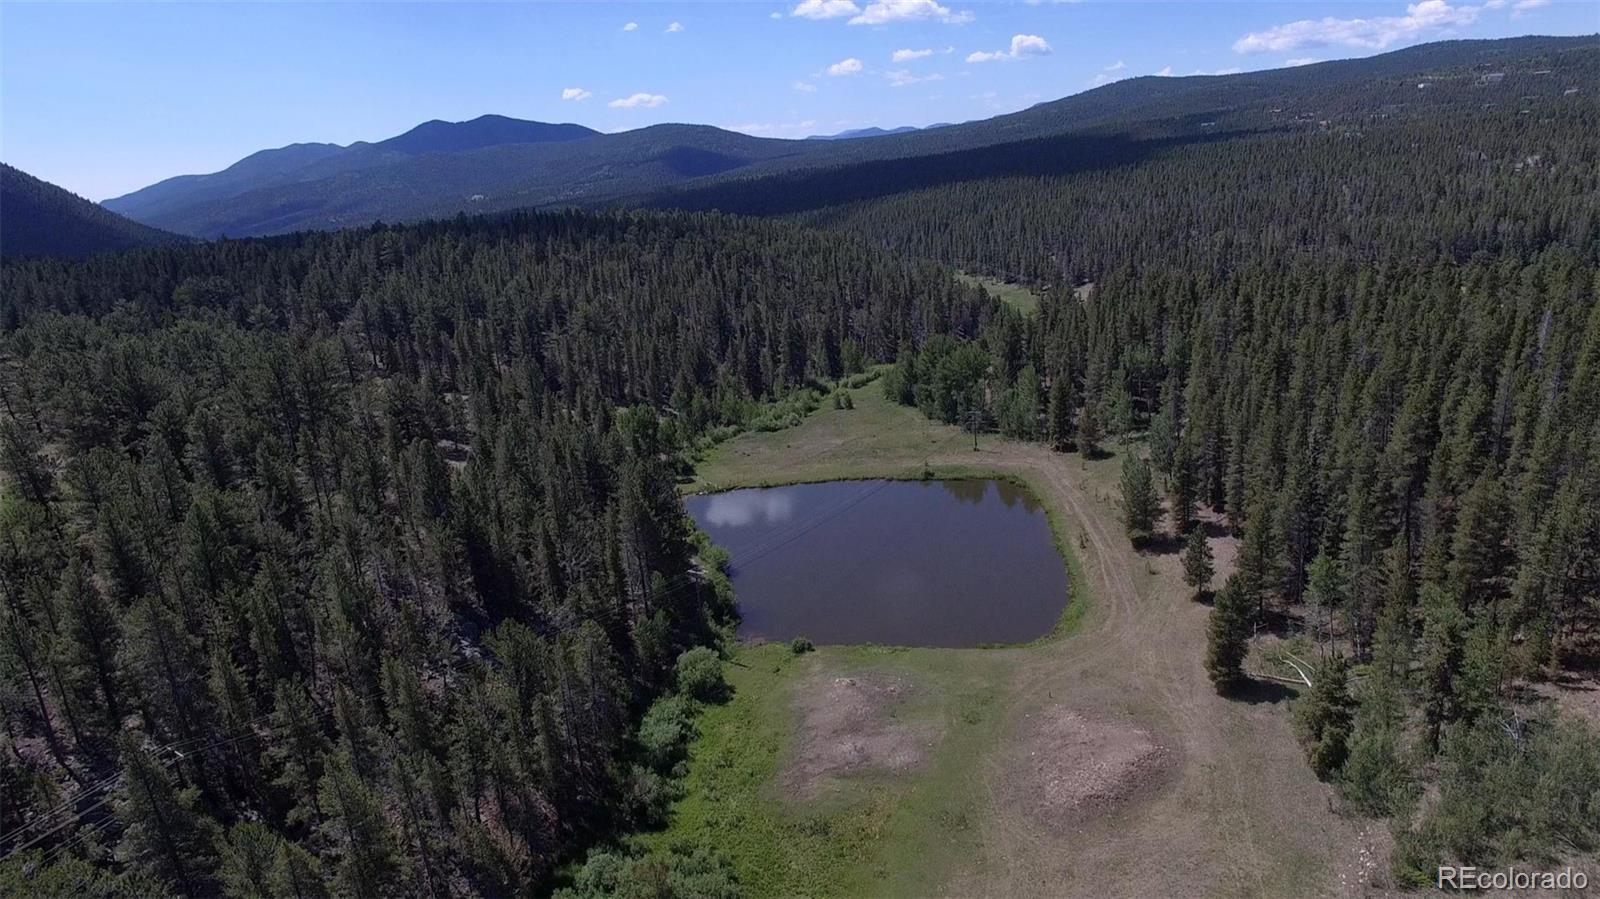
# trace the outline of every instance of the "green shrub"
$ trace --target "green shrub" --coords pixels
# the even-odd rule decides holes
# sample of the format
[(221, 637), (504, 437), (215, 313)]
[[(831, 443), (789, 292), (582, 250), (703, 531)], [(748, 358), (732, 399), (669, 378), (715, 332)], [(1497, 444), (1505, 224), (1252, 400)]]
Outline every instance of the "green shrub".
[(633, 765), (630, 769), (624, 801), (625, 807), (634, 827), (640, 829), (656, 827), (665, 824), (672, 804), (683, 796), (683, 783), (680, 778), (655, 771), (640, 765)]
[(795, 637), (790, 642), (790, 649), (793, 655), (799, 655), (813, 651), (815, 647), (812, 641), (804, 637)]
[(676, 678), (679, 692), (693, 699), (710, 702), (720, 701), (726, 694), (727, 686), (723, 676), (721, 659), (715, 651), (707, 647), (695, 647), (678, 656), (675, 668)]
[(689, 851), (677, 849), (631, 857), (612, 850), (592, 850), (584, 865), (575, 873), (572, 886), (555, 892), (557, 899), (698, 899), (737, 899), (740, 893), (736, 876), (726, 859), (714, 851), (703, 847)]
[(650, 706), (640, 723), (637, 737), (643, 758), (652, 770), (664, 773), (671, 771), (682, 758), (689, 741), (696, 734), (691, 703), (684, 696), (672, 695), (660, 698)]

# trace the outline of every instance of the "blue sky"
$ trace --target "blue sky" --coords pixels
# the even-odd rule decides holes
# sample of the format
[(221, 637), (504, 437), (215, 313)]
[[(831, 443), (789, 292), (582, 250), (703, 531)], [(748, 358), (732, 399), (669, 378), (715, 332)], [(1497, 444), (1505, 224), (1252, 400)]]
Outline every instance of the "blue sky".
[(1440, 38), (1600, 32), (1600, 4), (1590, 0), (1420, 0), (1416, 2), (960, 2), (956, 0), (792, 0), (788, 2), (610, 3), (42, 3), (0, 2), (0, 159), (93, 199), (106, 199), (176, 174), (216, 171), (252, 151), (293, 142), (379, 140), (429, 119), (461, 120), (490, 112), (545, 121), (573, 121), (611, 132), (670, 120), (707, 123), (765, 136), (796, 137), (872, 125), (890, 126), (983, 118), (1133, 75), (1215, 73), (1364, 55)]

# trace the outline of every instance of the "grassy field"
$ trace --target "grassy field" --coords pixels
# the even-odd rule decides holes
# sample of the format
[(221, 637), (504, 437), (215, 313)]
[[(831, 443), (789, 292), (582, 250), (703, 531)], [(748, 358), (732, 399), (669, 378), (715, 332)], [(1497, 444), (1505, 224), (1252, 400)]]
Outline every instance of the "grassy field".
[[(734, 698), (703, 713), (683, 798), (674, 808), (671, 827), (646, 839), (651, 847), (714, 845), (732, 860), (746, 895), (757, 897), (932, 895), (949, 876), (951, 864), (976, 852), (975, 824), (982, 806), (977, 781), (970, 776), (984, 751), (996, 741), (1002, 720), (998, 698), (1015, 662), (999, 652), (823, 646), (797, 657), (784, 644), (764, 644), (741, 648), (727, 672)], [(824, 793), (801, 799), (785, 794), (778, 778), (796, 734), (807, 725), (794, 696), (797, 686), (820, 677), (858, 677), (883, 674), (918, 686), (919, 698), (896, 713), (898, 723), (925, 726), (938, 736), (937, 748), (913, 776), (856, 773), (828, 781)]]
[(1030, 289), (1020, 284), (1010, 283), (986, 277), (963, 274), (959, 274), (958, 278), (966, 283), (984, 288), (992, 295), (1025, 314), (1031, 314), (1037, 311), (1039, 304), (1038, 296)]

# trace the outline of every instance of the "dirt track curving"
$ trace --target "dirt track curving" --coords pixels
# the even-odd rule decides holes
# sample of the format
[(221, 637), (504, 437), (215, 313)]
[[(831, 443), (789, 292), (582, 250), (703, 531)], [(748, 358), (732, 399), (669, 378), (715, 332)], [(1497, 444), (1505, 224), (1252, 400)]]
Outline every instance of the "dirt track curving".
[[(981, 466), (1018, 476), (1055, 502), (1082, 565), (1078, 575), (1091, 603), (1089, 617), (1076, 635), (1027, 652), (1015, 692), (1013, 740), (1026, 743), (1032, 717), (1051, 714), (1064, 701), (1084, 719), (1135, 722), (1129, 740), (1150, 740), (1171, 766), (1140, 762), (1116, 801), (1100, 802), (1067, 833), (1053, 820), (1018, 814), (1002, 805), (1021, 773), (1004, 763), (1018, 751), (1003, 746), (988, 776), (997, 799), (985, 852), (951, 894), (1111, 897), (1201, 895), (1306, 896), (1366, 893), (1366, 883), (1339, 884), (1335, 874), (1347, 857), (1358, 856), (1367, 838), (1356, 824), (1333, 814), (1330, 789), (1316, 780), (1300, 756), (1282, 696), (1270, 689), (1245, 701), (1216, 697), (1202, 668), (1208, 607), (1196, 602), (1183, 582), (1177, 555), (1142, 555), (1133, 549), (1119, 528), (1114, 498), (1115, 461), (1089, 464), (1034, 445), (1001, 443), (976, 453), (953, 454), (930, 460), (933, 465)], [(1235, 550), (1230, 538), (1218, 538), (1215, 546), (1220, 579), (1226, 576)], [(1107, 746), (1087, 764), (1113, 767), (1124, 751)]]

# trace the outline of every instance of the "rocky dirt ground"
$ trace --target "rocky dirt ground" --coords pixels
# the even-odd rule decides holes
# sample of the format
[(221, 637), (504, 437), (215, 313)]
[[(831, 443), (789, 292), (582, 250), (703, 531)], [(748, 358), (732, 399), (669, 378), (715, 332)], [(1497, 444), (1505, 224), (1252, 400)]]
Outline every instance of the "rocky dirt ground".
[(934, 724), (901, 721), (898, 711), (917, 687), (904, 678), (881, 675), (845, 675), (819, 674), (802, 681), (795, 690), (799, 727), (794, 739), (795, 748), (779, 776), (784, 793), (797, 798), (814, 798), (836, 778), (868, 773), (895, 774), (910, 772), (925, 763), (944, 731)]

